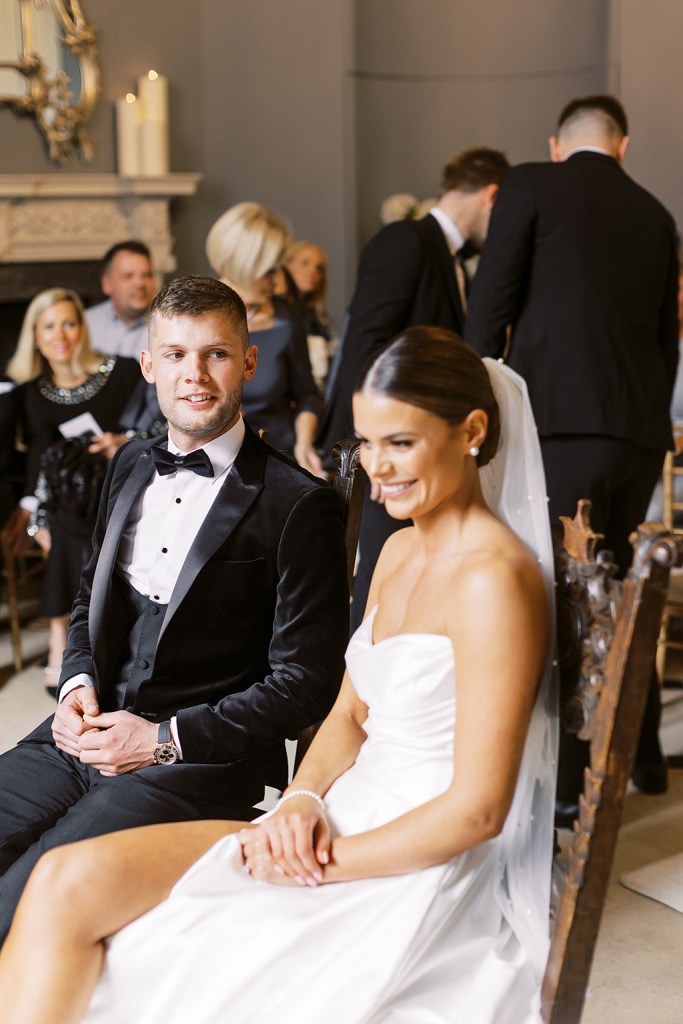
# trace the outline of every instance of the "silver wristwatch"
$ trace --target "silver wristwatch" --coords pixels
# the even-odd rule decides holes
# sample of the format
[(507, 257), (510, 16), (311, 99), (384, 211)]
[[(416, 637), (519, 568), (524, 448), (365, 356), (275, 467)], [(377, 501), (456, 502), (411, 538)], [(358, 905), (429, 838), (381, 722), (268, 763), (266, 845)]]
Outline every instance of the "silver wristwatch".
[(172, 738), (170, 726), (170, 721), (166, 721), (159, 724), (158, 737), (157, 744), (153, 753), (153, 762), (157, 765), (167, 765), (176, 763), (180, 758), (180, 753)]

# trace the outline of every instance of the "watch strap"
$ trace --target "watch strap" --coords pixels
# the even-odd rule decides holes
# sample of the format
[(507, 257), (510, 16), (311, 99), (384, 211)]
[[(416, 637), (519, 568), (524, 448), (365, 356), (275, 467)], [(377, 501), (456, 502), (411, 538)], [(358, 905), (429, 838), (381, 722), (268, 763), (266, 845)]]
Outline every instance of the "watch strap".
[(173, 742), (172, 737), (170, 720), (166, 721), (159, 723), (157, 743), (162, 744)]

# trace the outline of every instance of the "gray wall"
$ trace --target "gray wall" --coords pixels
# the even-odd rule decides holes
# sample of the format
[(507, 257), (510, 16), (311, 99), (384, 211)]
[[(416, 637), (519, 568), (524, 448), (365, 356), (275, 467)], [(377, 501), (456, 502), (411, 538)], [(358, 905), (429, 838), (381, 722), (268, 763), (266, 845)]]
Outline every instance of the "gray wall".
[(422, 198), (437, 193), (441, 169), (448, 158), (467, 146), (482, 144), (505, 150), (511, 162), (548, 158), (547, 141), (560, 110), (570, 97), (606, 89), (608, 8), (602, 0), (575, 0), (563, 3), (556, 0), (517, 0), (510, 4), (478, 0), (357, 0), (355, 89), (358, 124), (358, 180), (364, 184), (358, 199), (361, 238), (366, 239), (377, 227), (377, 208), (382, 197), (393, 192), (409, 191)]
[(683, 230), (683, 191), (681, 187), (681, 169), (683, 165), (683, 134), (681, 130), (681, 98), (683, 94), (683, 65), (681, 61), (681, 44), (683, 40), (683, 3), (679, 0), (627, 0), (619, 0), (617, 49), (620, 72), (620, 93), (629, 117), (631, 140), (625, 161), (626, 171), (661, 199), (676, 219), (679, 231)]
[[(136, 77), (152, 66), (168, 76), (170, 84), (172, 170), (203, 171), (204, 181), (197, 196), (173, 204), (179, 271), (208, 271), (202, 247), (209, 225), (230, 204), (247, 198), (264, 202), (289, 219), (298, 237), (311, 237), (329, 249), (332, 285), (331, 308), (338, 321), (352, 290), (358, 247), (378, 228), (378, 204), (390, 192), (411, 191), (422, 197), (436, 194), (442, 165), (457, 150), (480, 142), (505, 150), (512, 161), (547, 158), (547, 140), (560, 108), (572, 96), (609, 88), (622, 95), (632, 121), (633, 137), (626, 168), (683, 219), (677, 172), (683, 152), (683, 137), (676, 133), (683, 6), (679, 0), (548, 0), (308, 0), (208, 0), (169, 4), (167, 0), (82, 0), (86, 15), (97, 29), (104, 92), (90, 127), (96, 154), (90, 171), (114, 171), (113, 102), (135, 86)], [(0, 172), (61, 171), (48, 160), (34, 124), (0, 110)], [(62, 170), (78, 169), (75, 157)]]

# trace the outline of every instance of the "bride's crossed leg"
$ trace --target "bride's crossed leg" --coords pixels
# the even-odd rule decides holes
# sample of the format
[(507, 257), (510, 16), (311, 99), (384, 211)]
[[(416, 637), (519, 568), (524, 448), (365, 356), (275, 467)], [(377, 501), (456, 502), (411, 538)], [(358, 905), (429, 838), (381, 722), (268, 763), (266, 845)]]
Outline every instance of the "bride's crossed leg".
[[(103, 940), (162, 902), (182, 875), (218, 840), (245, 827), (246, 822), (210, 820), (153, 825), (125, 830), (53, 849), (42, 857), (33, 872), (19, 904), (8, 938), (0, 954), (0, 1005), (3, 1009), (3, 1024), (77, 1024), (85, 1014), (101, 968), (104, 952)], [(25, 950), (31, 949), (30, 962), (25, 958)]]

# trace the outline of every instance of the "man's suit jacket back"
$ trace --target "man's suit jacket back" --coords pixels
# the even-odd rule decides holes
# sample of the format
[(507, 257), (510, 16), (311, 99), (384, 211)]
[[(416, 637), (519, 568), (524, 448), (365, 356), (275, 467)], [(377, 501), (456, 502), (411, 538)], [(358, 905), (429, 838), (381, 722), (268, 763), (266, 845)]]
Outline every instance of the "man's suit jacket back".
[(434, 216), (428, 215), (419, 221), (398, 221), (385, 226), (367, 243), (360, 260), (356, 286), (351, 303), (338, 366), (320, 431), (321, 443), (329, 452), (336, 442), (352, 434), (351, 398), (363, 369), (377, 351), (398, 332), (410, 326), (423, 324), (442, 327), (461, 333), (465, 321), (451, 254), (441, 228)]
[(501, 356), (505, 349), (505, 326), (513, 325), (508, 363), (526, 379), (540, 434), (547, 436), (561, 434), (598, 434), (636, 441), (652, 447), (665, 447), (671, 440), (668, 412), (678, 356), (677, 292), (678, 266), (675, 227), (672, 218), (656, 199), (626, 175), (616, 160), (603, 154), (582, 151), (561, 163), (522, 164), (511, 170), (501, 187), (470, 296), (466, 338), (482, 355)]

